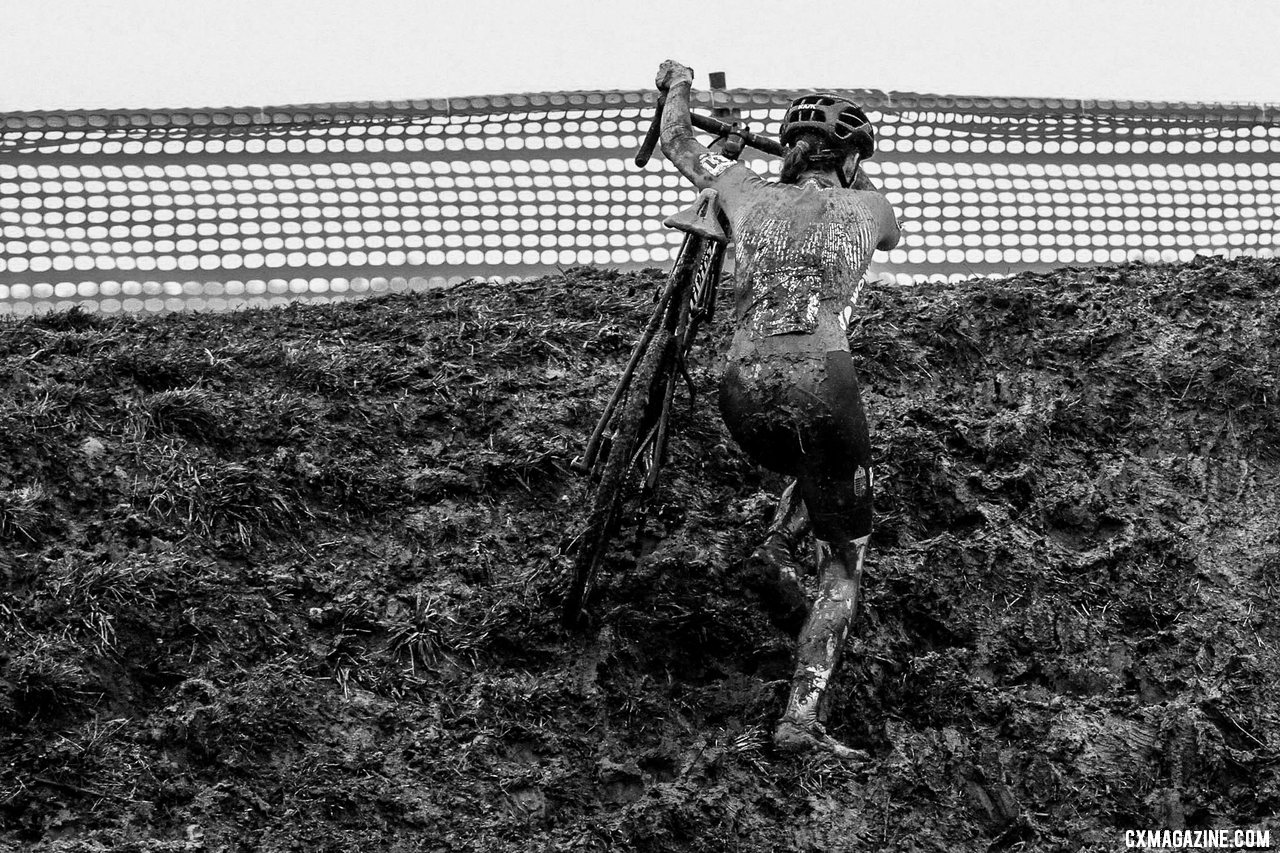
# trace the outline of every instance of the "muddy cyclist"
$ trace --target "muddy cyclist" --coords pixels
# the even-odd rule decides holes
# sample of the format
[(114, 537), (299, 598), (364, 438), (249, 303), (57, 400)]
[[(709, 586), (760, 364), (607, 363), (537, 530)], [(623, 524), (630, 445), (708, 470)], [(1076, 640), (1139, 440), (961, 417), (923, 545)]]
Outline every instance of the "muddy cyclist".
[[(874, 153), (873, 129), (859, 106), (841, 96), (821, 94), (797, 98), (788, 108), (780, 134), (785, 154), (778, 182), (765, 181), (745, 165), (712, 152), (695, 139), (688, 112), (692, 70), (669, 60), (660, 66), (655, 83), (667, 96), (661, 135), (662, 152), (697, 188), (715, 188), (736, 246), (735, 332), (719, 391), (720, 409), (731, 435), (756, 463), (795, 480), (785, 491), (764, 553), (777, 552), (788, 537), (810, 530), (817, 559), (818, 594), (801, 629), (789, 701), (773, 739), (788, 752), (821, 747), (845, 758), (857, 755), (825, 732), (826, 694), (855, 614), (864, 558), (872, 526), (873, 474), (869, 433), (846, 332), (873, 251), (894, 248), (900, 232), (892, 207), (859, 166)], [(786, 559), (775, 560), (784, 583), (799, 584)]]

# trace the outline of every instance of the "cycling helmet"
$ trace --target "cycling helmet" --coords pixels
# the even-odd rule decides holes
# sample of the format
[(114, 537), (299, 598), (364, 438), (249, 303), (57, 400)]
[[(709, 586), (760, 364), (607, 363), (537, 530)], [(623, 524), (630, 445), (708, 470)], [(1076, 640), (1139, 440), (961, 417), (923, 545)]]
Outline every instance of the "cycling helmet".
[(815, 131), (823, 135), (833, 147), (843, 150), (855, 149), (863, 160), (871, 158), (875, 150), (874, 131), (865, 113), (853, 101), (838, 95), (827, 93), (819, 93), (800, 97), (792, 101), (783, 120), (781, 132), (782, 145), (790, 145), (802, 132)]

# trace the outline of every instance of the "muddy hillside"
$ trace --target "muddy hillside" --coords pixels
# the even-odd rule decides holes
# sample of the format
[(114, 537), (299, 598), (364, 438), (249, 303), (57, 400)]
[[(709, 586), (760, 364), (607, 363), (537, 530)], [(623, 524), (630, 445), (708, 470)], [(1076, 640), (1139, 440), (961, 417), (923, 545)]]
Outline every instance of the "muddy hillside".
[(538, 281), (262, 312), (127, 319), (64, 313), (0, 326), (0, 849), (48, 851), (944, 851), (1120, 849), (1125, 828), (1228, 828), (1280, 829), (1280, 632), (1274, 603), (1280, 588), (1280, 261), (1205, 259), (1186, 266), (1132, 266), (872, 291), (851, 334), (873, 420), (879, 475), (878, 522), (856, 637), (834, 688), (833, 734), (872, 755), (865, 766), (776, 754), (768, 737), (785, 698), (793, 638), (775, 625), (744, 560), (758, 542), (783, 483), (745, 461), (719, 422), (713, 391), (726, 317), (695, 356), (696, 400), (680, 402), (667, 484), (647, 526), (652, 540), (637, 565), (621, 544), (590, 633), (562, 631), (556, 612), (584, 486), (569, 468), (616, 379), (662, 275), (580, 268)]

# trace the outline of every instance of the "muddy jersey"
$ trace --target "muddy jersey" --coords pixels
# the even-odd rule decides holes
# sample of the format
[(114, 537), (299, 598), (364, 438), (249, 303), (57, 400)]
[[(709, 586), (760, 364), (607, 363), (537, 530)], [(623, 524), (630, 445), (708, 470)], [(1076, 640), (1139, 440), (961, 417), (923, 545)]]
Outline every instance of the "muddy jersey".
[(766, 182), (740, 163), (730, 165), (717, 174), (712, 184), (719, 192), (721, 204), (729, 216), (736, 245), (737, 302), (735, 315), (739, 328), (759, 337), (814, 332), (823, 313), (837, 317), (846, 328), (863, 284), (863, 277), (881, 234), (874, 206), (885, 202), (877, 193), (819, 186), (815, 181), (792, 186)]

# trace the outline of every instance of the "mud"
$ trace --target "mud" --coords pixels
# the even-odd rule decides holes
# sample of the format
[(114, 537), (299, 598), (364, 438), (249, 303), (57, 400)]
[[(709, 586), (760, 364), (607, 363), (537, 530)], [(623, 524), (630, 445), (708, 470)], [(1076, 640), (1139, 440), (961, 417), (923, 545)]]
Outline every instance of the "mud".
[(583, 486), (569, 470), (615, 380), (661, 276), (580, 269), (540, 281), (236, 315), (112, 319), (65, 313), (0, 327), (0, 848), (45, 851), (1115, 850), (1127, 828), (1258, 828), (1280, 835), (1280, 671), (1274, 601), (1280, 579), (1280, 436), (1276, 424), (1280, 263), (1206, 259), (1187, 266), (1131, 266), (866, 292), (850, 330), (876, 446), (878, 506), (858, 620), (832, 689), (831, 734), (871, 756), (864, 766), (776, 752), (768, 737), (785, 701), (793, 646), (741, 565), (765, 534), (782, 482), (747, 463), (714, 412), (718, 343), (696, 354), (699, 398), (679, 407), (669, 478), (640, 543), (620, 542), (591, 634), (560, 630), (555, 611)]

